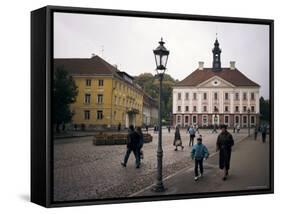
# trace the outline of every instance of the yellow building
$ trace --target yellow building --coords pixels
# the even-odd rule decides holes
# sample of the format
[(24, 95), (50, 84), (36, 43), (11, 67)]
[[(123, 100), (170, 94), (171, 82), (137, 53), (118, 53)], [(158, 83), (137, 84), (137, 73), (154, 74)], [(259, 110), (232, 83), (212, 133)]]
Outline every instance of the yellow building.
[(125, 72), (122, 72), (98, 56), (96, 55), (91, 58), (72, 58), (54, 59), (54, 68), (61, 67), (68, 71), (73, 78), (78, 88), (78, 95), (76, 99), (76, 102), (71, 105), (71, 110), (74, 114), (72, 120), (73, 125), (77, 125), (79, 127), (84, 127), (87, 129), (93, 129), (99, 127), (108, 128), (117, 127), (120, 122), (122, 127), (127, 127), (131, 124), (138, 126), (142, 126), (143, 97), (143, 93), (140, 86), (135, 83), (133, 78)]

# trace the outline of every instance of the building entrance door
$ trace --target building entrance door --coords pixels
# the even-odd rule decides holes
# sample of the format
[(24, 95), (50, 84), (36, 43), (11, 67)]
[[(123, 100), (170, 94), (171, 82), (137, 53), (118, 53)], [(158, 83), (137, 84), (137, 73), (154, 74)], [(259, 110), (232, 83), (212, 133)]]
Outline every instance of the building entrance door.
[(219, 125), (220, 117), (219, 115), (213, 115), (212, 118), (212, 124), (215, 125)]
[(135, 128), (136, 123), (136, 119), (135, 114), (129, 113), (127, 113), (126, 116), (126, 128), (127, 128), (131, 125), (133, 125)]

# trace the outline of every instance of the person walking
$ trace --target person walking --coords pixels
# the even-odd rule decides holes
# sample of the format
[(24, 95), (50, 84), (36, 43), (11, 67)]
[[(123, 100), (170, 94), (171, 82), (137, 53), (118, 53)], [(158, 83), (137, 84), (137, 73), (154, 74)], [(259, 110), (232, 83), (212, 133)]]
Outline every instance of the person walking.
[(177, 148), (179, 145), (183, 151), (184, 145), (183, 147), (181, 137), (180, 133), (180, 130), (178, 126), (177, 125), (175, 132), (174, 140), (173, 144), (176, 148), (175, 147), (175, 151), (179, 150)]
[(266, 136), (267, 128), (265, 124), (261, 127), (262, 141), (264, 144), (266, 141)]
[[(192, 148), (191, 152), (191, 156), (192, 160), (195, 160), (195, 166), (194, 170), (195, 174), (194, 180), (196, 181), (201, 177), (202, 179), (203, 175), (204, 168), (203, 165), (203, 161), (205, 157), (205, 161), (209, 156), (209, 153), (207, 148), (202, 142), (202, 137), (200, 134), (199, 137), (197, 139), (197, 144), (195, 144)], [(199, 176), (198, 170), (198, 166), (200, 170), (200, 174)]]
[(191, 126), (188, 131), (188, 132), (190, 136), (189, 146), (193, 146), (194, 142), (195, 134), (195, 129)]
[(148, 125), (146, 125), (145, 127), (146, 129), (147, 134), (148, 132)]
[(139, 160), (143, 159), (144, 157), (144, 155), (142, 149), (144, 142), (144, 138), (141, 127), (137, 127), (137, 133), (139, 136), (139, 142), (137, 150), (138, 150), (137, 152), (139, 156)]
[(212, 133), (217, 133), (217, 125), (215, 124), (214, 123)]
[(259, 128), (256, 124), (254, 132), (254, 139), (257, 140), (257, 136), (259, 131)]
[(241, 132), (240, 131), (240, 126), (241, 125), (237, 124), (237, 128), (235, 129), (237, 129), (237, 133)]
[(126, 168), (127, 162), (132, 151), (134, 153), (135, 159), (136, 168), (138, 168), (140, 167), (140, 163), (138, 151), (139, 143), (140, 140), (138, 139), (140, 138), (136, 131), (134, 130), (134, 126), (132, 125), (130, 125), (129, 128), (127, 140), (127, 150), (125, 155), (124, 160), (121, 164), (124, 168), (125, 166)]
[(216, 151), (219, 151), (219, 168), (223, 170), (224, 170), (224, 174), (223, 178), (224, 182), (227, 178), (229, 173), (230, 165), (231, 154), (232, 146), (234, 145), (234, 141), (232, 136), (227, 130), (227, 126), (225, 125), (221, 125), (221, 132), (218, 136), (216, 146), (217, 146)]
[(199, 125), (197, 124), (195, 126), (195, 131), (196, 129), (195, 133), (196, 131), (199, 135), (200, 134), (199, 131)]

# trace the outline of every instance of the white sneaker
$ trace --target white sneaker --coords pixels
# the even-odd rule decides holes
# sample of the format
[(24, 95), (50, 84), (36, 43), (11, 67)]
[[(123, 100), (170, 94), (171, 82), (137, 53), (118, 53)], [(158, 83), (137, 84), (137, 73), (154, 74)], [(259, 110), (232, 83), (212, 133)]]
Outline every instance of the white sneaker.
[(198, 178), (203, 178), (203, 174), (199, 174)]
[(197, 175), (196, 177), (195, 175), (194, 180), (197, 181), (198, 179)]

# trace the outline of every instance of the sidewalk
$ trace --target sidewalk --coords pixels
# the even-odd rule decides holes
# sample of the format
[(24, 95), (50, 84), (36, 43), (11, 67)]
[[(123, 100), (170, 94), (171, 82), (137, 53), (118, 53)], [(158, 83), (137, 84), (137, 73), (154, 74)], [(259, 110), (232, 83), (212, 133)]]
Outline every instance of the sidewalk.
[(216, 192), (227, 191), (247, 190), (254, 189), (264, 189), (269, 187), (269, 142), (262, 143), (260, 139), (254, 141), (252, 136), (236, 144), (233, 148), (232, 153), (230, 174), (227, 181), (222, 181), (223, 172), (218, 167), (218, 153), (216, 153), (204, 162), (204, 177), (196, 182), (194, 179), (194, 171), (193, 167), (184, 169), (164, 179), (164, 185), (167, 190), (163, 193), (156, 193), (151, 191), (152, 186), (146, 188), (129, 196), (141, 196), (164, 195), (191, 193)]

